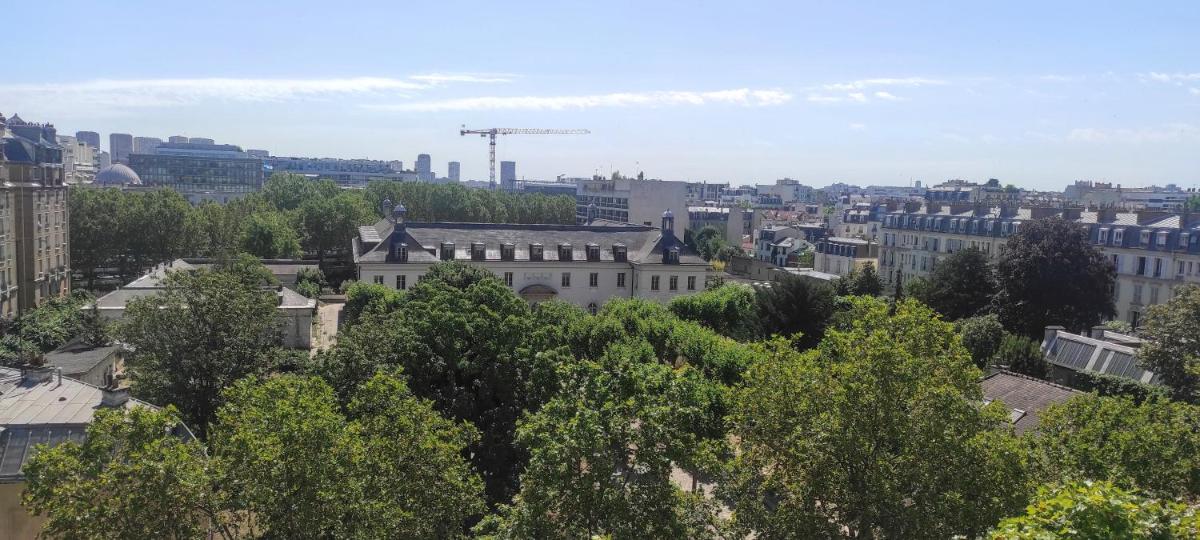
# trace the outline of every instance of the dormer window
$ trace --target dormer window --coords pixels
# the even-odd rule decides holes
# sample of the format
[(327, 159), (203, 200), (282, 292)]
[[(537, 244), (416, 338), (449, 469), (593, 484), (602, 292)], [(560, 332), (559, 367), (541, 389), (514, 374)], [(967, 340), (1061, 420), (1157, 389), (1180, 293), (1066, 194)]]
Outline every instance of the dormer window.
[(1180, 248), (1186, 248), (1188, 245), (1190, 233), (1188, 232), (1180, 232), (1179, 237), (1178, 244)]
[(567, 243), (562, 243), (558, 245), (558, 259), (561, 261), (569, 261), (573, 260), (573, 252), (571, 244)]
[(484, 261), (486, 257), (485, 243), (479, 242), (473, 242), (471, 246), (471, 259), (474, 261)]
[(1140, 243), (1143, 245), (1148, 245), (1150, 242), (1151, 231), (1147, 230), (1140, 231)]
[(600, 261), (600, 249), (598, 244), (592, 243), (586, 244), (586, 256), (588, 261), (595, 262)]
[(671, 247), (663, 252), (664, 259), (663, 260), (664, 264), (679, 264), (679, 247)]
[(529, 247), (529, 261), (543, 261), (543, 245), (539, 243), (532, 243)]
[(393, 254), (393, 259), (394, 261), (403, 263), (408, 262), (408, 247), (406, 243), (400, 243), (395, 246)]
[(515, 244), (506, 242), (501, 245), (500, 253), (502, 261), (513, 261), (515, 258)]
[(1102, 245), (1107, 243), (1109, 230), (1106, 228), (1101, 228), (1098, 230), (1097, 243)]
[(1114, 229), (1112, 238), (1113, 240), (1113, 244), (1118, 246), (1123, 245), (1123, 229)]
[(1166, 246), (1168, 242), (1169, 232), (1167, 231), (1158, 231), (1157, 242), (1158, 246)]
[(455, 244), (452, 242), (442, 242), (440, 245), (440, 259), (444, 261), (451, 261), (455, 259)]
[(623, 244), (617, 243), (612, 246), (613, 259), (617, 262), (628, 262), (627, 253), (627, 247)]

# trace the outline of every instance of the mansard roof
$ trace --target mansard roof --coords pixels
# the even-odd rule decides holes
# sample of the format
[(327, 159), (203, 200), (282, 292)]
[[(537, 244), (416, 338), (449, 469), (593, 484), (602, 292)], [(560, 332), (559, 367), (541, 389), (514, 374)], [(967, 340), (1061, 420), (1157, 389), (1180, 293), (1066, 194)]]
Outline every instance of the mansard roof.
[[(612, 247), (616, 244), (626, 245), (628, 261), (636, 263), (661, 263), (664, 250), (674, 247), (679, 248), (679, 264), (684, 265), (708, 265), (705, 261), (677, 235), (673, 242), (665, 242), (659, 228), (597, 219), (586, 225), (471, 223), (437, 222), (406, 222), (404, 229), (405, 238), (401, 242), (408, 244), (408, 262), (435, 262), (441, 259), (429, 251), (437, 252), (444, 243), (453, 243), (456, 260), (470, 260), (472, 243), (483, 243), (485, 247), (485, 260), (501, 260), (500, 245), (507, 243), (514, 244), (514, 261), (529, 261), (529, 248), (531, 244), (541, 244), (543, 248), (543, 261), (559, 261), (558, 245), (570, 243), (573, 261), (587, 261), (586, 247), (589, 243), (600, 246), (600, 261), (614, 262)], [(373, 225), (360, 227), (355, 247), (356, 262), (388, 262), (388, 246), (394, 233), (391, 220), (381, 219)]]

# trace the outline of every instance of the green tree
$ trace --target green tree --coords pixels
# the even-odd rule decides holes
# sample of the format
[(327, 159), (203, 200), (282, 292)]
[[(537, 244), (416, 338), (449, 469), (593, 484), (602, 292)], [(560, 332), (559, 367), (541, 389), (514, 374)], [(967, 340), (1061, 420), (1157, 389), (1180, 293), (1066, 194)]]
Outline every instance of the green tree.
[(222, 270), (194, 270), (168, 273), (162, 293), (131, 300), (116, 330), (117, 337), (132, 348), (127, 360), (132, 376), (134, 393), (154, 403), (173, 403), (178, 406), (186, 422), (204, 435), (221, 402), (221, 390), (246, 375), (270, 373), (278, 361), (280, 337), (276, 316), (276, 298), (273, 290), (258, 286), (262, 277), (251, 268), (236, 267)]
[(94, 288), (97, 269), (112, 264), (123, 242), (120, 232), (121, 228), (118, 221), (123, 198), (120, 190), (82, 187), (72, 187), (68, 199), (69, 214), (71, 217), (69, 230), (70, 258), (73, 270), (80, 272), (86, 281), (86, 288), (90, 290)]
[(756, 297), (753, 287), (737, 284), (726, 284), (697, 294), (675, 297), (668, 306), (671, 312), (681, 319), (696, 322), (722, 335), (741, 341), (753, 340), (759, 333)]
[(358, 227), (368, 222), (373, 213), (359, 193), (342, 192), (330, 198), (321, 197), (304, 201), (299, 209), (300, 219), (304, 233), (304, 248), (315, 253), (323, 264), (325, 257), (348, 249), (350, 241), (357, 233)]
[(996, 292), (997, 287), (987, 255), (974, 247), (952, 253), (939, 261), (928, 278), (924, 282), (927, 286), (921, 288), (919, 296), (910, 294), (935, 310), (948, 320), (956, 320), (981, 314), (989, 305)]
[(1004, 333), (1003, 327), (995, 314), (960, 319), (956, 325), (961, 337), (962, 344), (969, 352), (976, 366), (982, 369), (987, 367), (991, 362), (1000, 348)]
[(1110, 483), (1085, 481), (1039, 487), (1035, 500), (1027, 507), (1025, 515), (1004, 519), (990, 535), (992, 540), (1038, 540), (1056, 538), (1068, 538), (1084, 540), (1103, 540), (1120, 538), (1171, 539), (1194, 539), (1200, 535), (1200, 519), (1197, 509), (1178, 503), (1164, 502), (1144, 497), (1136, 492), (1123, 489)]
[(760, 319), (764, 336), (774, 334), (795, 339), (802, 346), (809, 347), (819, 342), (834, 311), (834, 290), (829, 285), (814, 283), (803, 278), (790, 275), (757, 290)]
[(333, 198), (339, 194), (340, 189), (332, 180), (315, 180), (301, 175), (286, 173), (275, 173), (265, 182), (261, 191), (261, 198), (271, 206), (281, 211), (289, 211), (298, 209), (306, 203), (313, 200)]
[(704, 260), (709, 261), (713, 260), (724, 245), (722, 234), (719, 230), (712, 226), (707, 225), (693, 233), (691, 229), (685, 230), (685, 243), (699, 254)]
[(297, 291), (310, 298), (317, 298), (328, 285), (323, 272), (319, 269), (312, 269), (304, 268), (297, 272), (296, 281)]
[(245, 224), (240, 243), (242, 250), (257, 257), (273, 259), (278, 258), (298, 258), (301, 253), (301, 247), (296, 228), (285, 214), (277, 212), (259, 212), (251, 215)]
[(1124, 488), (1137, 488), (1153, 496), (1165, 498), (1194, 498), (1200, 494), (1200, 409), (1193, 405), (1161, 399), (1148, 399), (1139, 404), (1129, 397), (1102, 397), (1094, 395), (1082, 395), (1042, 411), (1037, 430), (1026, 435), (1033, 449), (1034, 461), (1042, 478), (1109, 480)]
[(1088, 329), (1113, 316), (1115, 312), (1111, 291), (1115, 282), (1115, 270), (1110, 261), (1088, 241), (1085, 230), (1076, 224), (1057, 218), (1026, 221), (1001, 250), (996, 269), (998, 291), (992, 301), (992, 309), (1010, 331), (1033, 338), (1040, 337), (1047, 325), (1060, 325), (1075, 331)]
[(883, 285), (873, 263), (868, 263), (860, 268), (854, 268), (848, 274), (837, 281), (835, 286), (839, 295), (855, 295), (878, 296), (882, 293)]
[(894, 316), (887, 300), (853, 296), (843, 324), (829, 329), (819, 348), (799, 354), (779, 342), (770, 343), (750, 369), (743, 389), (738, 390), (731, 419), (740, 450), (719, 490), (730, 501), (739, 531), (762, 538), (947, 538), (956, 535), (977, 536), (1023, 505), (1028, 489), (1020, 445), (1008, 426), (1007, 412), (998, 405), (981, 406), (980, 376), (949, 323), (939, 321), (929, 309), (910, 299), (897, 304)]
[(1145, 311), (1142, 325), (1138, 330), (1140, 336), (1147, 340), (1138, 351), (1139, 365), (1162, 376), (1164, 384), (1170, 387), (1175, 398), (1195, 403), (1200, 399), (1200, 345), (1195, 338), (1200, 325), (1200, 286), (1189, 284), (1176, 289), (1175, 294), (1167, 303), (1148, 307)]
[(361, 282), (356, 281), (349, 284), (345, 289), (346, 301), (342, 311), (343, 324), (349, 325), (355, 322), (365, 313), (385, 313), (394, 310), (400, 302), (401, 292), (381, 284)]
[(192, 243), (195, 247), (194, 254), (218, 258), (229, 257), (241, 249), (243, 237), (243, 229), (250, 214), (242, 214), (233, 203), (224, 205), (209, 201), (197, 206), (191, 217), (195, 222), (190, 228), (198, 234)]
[(130, 410), (102, 409), (97, 411), (82, 443), (67, 442), (34, 454), (22, 469), (27, 481), (22, 503), (34, 513), (47, 517), (44, 533), (47, 537), (136, 539), (145, 538), (201, 538), (210, 524), (222, 522), (220, 499), (212, 490), (209, 466), (200, 443), (177, 435), (183, 428), (176, 411), (170, 408), (160, 411), (137, 406)]
[(498, 538), (593, 538), (599, 536), (618, 538), (691, 538), (684, 517), (687, 504), (694, 504), (670, 479), (674, 462), (687, 460), (684, 454), (696, 445), (695, 438), (686, 428), (704, 408), (691, 402), (688, 378), (678, 376), (654, 358), (653, 350), (644, 342), (611, 346), (598, 362), (585, 361), (568, 367), (561, 392), (537, 412), (520, 422), (518, 441), (530, 450), (531, 457), (522, 478), (522, 488), (513, 505), (502, 509), (500, 518), (480, 528)]
[(993, 360), (994, 365), (1003, 366), (1013, 371), (1040, 378), (1046, 375), (1048, 367), (1039, 343), (1026, 337), (1012, 334), (1005, 333), (1000, 341)]

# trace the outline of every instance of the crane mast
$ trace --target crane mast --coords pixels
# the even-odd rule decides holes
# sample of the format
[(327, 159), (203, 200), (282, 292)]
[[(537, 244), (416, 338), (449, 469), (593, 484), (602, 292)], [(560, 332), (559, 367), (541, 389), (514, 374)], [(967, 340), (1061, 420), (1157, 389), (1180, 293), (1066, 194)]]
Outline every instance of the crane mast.
[(460, 131), (460, 136), (471, 134), (489, 138), (489, 187), (494, 190), (496, 188), (495, 155), (497, 135), (512, 135), (516, 134), (527, 135), (549, 135), (586, 134), (591, 132), (585, 129), (549, 129), (527, 128), (504, 128), (468, 129), (464, 125)]

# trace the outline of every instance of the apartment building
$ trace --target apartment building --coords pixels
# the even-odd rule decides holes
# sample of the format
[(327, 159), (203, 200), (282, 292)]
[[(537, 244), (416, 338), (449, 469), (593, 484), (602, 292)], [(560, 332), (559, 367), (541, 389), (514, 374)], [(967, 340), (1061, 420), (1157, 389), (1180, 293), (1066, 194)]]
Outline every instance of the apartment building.
[(15, 114), (10, 120), (0, 116), (0, 316), (11, 318), (42, 303), (47, 299), (68, 293), (70, 286), (67, 191), (64, 176), (62, 147), (58, 145), (56, 130), (53, 125), (27, 122)]
[(642, 225), (652, 227), (657, 224), (659, 215), (665, 208), (679, 212), (680, 232), (691, 227), (687, 210), (688, 186), (686, 182), (621, 178), (613, 179), (595, 177), (591, 179), (580, 179), (576, 185), (577, 223), (587, 223), (589, 216), (589, 206), (594, 205), (595, 217), (604, 220)]
[(894, 284), (897, 272), (901, 272), (905, 279), (928, 276), (942, 258), (960, 249), (977, 248), (995, 260), (1008, 239), (1027, 221), (1056, 216), (1075, 222), (1086, 229), (1090, 239), (1112, 262), (1118, 274), (1113, 293), (1118, 318), (1136, 326), (1147, 306), (1165, 303), (1179, 284), (1200, 283), (1200, 216), (1153, 210), (1126, 212), (1110, 208), (1094, 210), (1070, 208), (996, 206), (992, 207), (966, 203), (943, 205), (935, 203), (920, 206), (911, 204), (882, 212), (882, 240), (879, 255), (879, 267), (885, 284)]
[(817, 242), (815, 247), (814, 262), (814, 271), (843, 276), (854, 270), (859, 270), (868, 265), (875, 265), (878, 258), (879, 246), (871, 241), (859, 238), (835, 237), (828, 237)]

